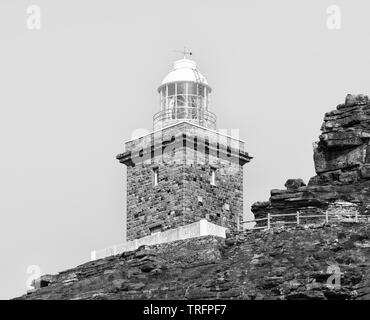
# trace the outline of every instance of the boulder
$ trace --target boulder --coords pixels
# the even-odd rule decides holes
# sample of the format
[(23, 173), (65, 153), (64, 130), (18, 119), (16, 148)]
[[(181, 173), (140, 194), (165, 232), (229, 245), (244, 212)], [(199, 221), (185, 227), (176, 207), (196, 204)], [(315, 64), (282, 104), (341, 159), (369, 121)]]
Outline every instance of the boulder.
[(355, 95), (351, 94), (347, 94), (346, 98), (345, 99), (345, 106), (350, 107), (356, 105), (367, 104), (369, 100), (367, 95), (359, 94)]
[(285, 184), (284, 186), (289, 190), (297, 190), (299, 187), (306, 186), (306, 185), (303, 180), (299, 178), (300, 179), (288, 179)]

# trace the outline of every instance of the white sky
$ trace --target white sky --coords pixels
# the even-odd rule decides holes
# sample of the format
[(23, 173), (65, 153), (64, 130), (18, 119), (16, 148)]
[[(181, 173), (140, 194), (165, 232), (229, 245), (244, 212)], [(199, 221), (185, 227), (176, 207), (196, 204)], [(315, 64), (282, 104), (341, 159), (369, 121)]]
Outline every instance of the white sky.
[[(125, 169), (114, 157), (123, 150), (123, 144), (137, 128), (151, 129), (153, 114), (159, 110), (157, 87), (176, 59), (182, 57), (172, 51), (188, 46), (194, 53), (193, 57), (213, 88), (212, 109), (217, 115), (219, 129), (240, 129), (240, 137), (246, 141), (246, 149), (254, 158), (245, 168), (245, 214), (249, 216), (250, 205), (257, 200), (268, 200), (270, 188), (282, 188), (287, 178), (301, 177), (306, 181), (313, 175), (312, 142), (317, 139), (324, 114), (343, 101), (347, 93), (368, 93), (369, 61), (370, 5), (369, 1), (240, 1), (190, 0), (186, 1), (58, 0), (1, 0), (0, 5), (0, 162), (0, 253), (0, 298), (9, 298), (26, 293), (27, 266), (39, 265), (43, 273), (55, 273), (87, 261), (91, 250), (106, 247), (123, 241), (125, 202)], [(32, 4), (40, 5), (42, 12), (41, 30), (29, 30), (26, 26), (26, 8)], [(329, 30), (326, 25), (328, 5), (340, 5), (342, 17), (341, 30)]]

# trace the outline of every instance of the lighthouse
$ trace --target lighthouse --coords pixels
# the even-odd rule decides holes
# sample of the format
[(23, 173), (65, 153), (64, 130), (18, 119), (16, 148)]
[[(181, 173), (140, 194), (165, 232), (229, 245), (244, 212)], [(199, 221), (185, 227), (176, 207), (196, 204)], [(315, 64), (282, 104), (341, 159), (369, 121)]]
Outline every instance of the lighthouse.
[(172, 70), (165, 76), (157, 89), (159, 96), (159, 110), (153, 117), (153, 131), (143, 136), (125, 142), (123, 152), (117, 156), (118, 161), (127, 166), (127, 202), (126, 241), (133, 241), (153, 235), (180, 229), (204, 220), (212, 226), (233, 230), (240, 230), (243, 214), (243, 166), (252, 159), (245, 150), (245, 142), (237, 137), (217, 129), (216, 116), (211, 110), (211, 97), (212, 89), (207, 80), (199, 70), (195, 61), (185, 57), (174, 62)]

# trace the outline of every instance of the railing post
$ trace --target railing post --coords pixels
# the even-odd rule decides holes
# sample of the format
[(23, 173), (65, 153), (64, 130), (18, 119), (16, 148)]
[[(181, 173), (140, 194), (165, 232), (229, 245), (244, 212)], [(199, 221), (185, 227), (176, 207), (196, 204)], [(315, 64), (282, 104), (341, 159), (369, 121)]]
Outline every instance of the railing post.
[(297, 211), (296, 216), (297, 221), (297, 225), (301, 224), (300, 223), (300, 211)]
[(356, 209), (355, 214), (355, 222), (358, 222), (358, 213)]
[(96, 255), (97, 257), (96, 252), (97, 251), (91, 251), (91, 261), (97, 260), (96, 259)]
[(328, 220), (329, 216), (328, 215), (328, 211), (326, 211), (325, 214), (325, 220), (326, 224), (328, 224)]
[(270, 229), (270, 213), (268, 213), (267, 216), (267, 229)]

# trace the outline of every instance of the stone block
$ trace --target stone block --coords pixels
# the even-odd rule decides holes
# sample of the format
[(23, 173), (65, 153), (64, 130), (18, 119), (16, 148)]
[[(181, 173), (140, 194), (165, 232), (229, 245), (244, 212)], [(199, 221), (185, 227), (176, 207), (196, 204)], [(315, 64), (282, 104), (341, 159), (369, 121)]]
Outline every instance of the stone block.
[(361, 166), (360, 170), (361, 178), (368, 179), (370, 178), (370, 164), (366, 164), (362, 166)]
[(302, 179), (298, 178), (299, 179), (288, 179), (285, 184), (284, 186), (289, 190), (296, 190), (301, 187), (306, 185)]

